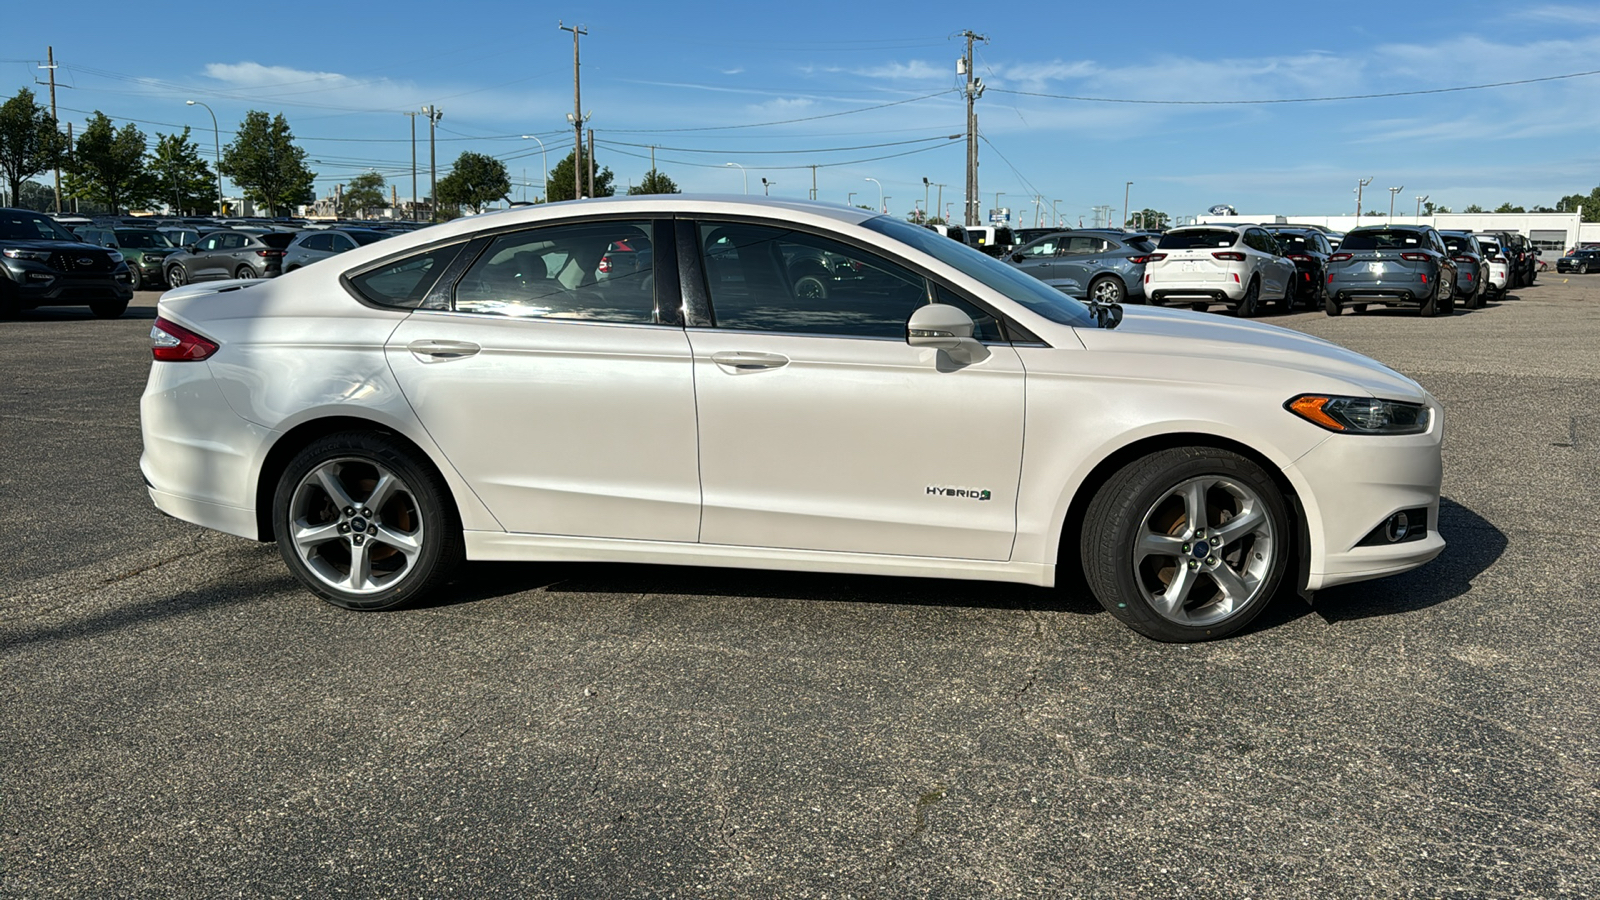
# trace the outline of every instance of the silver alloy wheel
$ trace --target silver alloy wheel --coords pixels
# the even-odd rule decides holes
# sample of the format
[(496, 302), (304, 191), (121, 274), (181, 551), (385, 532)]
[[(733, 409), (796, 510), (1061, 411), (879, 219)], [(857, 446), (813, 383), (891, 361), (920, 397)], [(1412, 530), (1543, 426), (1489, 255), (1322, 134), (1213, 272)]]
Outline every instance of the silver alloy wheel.
[(330, 587), (346, 593), (368, 595), (387, 590), (411, 573), (423, 548), (425, 535), (420, 507), (412, 491), (396, 473), (368, 459), (347, 457), (331, 460), (310, 471), (296, 487), (289, 506), (290, 540), (298, 557), (316, 577)]
[(1133, 553), (1134, 577), (1151, 608), (1167, 620), (1183, 626), (1205, 626), (1224, 620), (1256, 599), (1267, 583), (1279, 547), (1262, 497), (1241, 482), (1217, 476), (1205, 476), (1184, 481), (1165, 493), (1142, 517)]
[(251, 266), (245, 265), (239, 267), (235, 274), (236, 278), (244, 280), (252, 279), (256, 278), (256, 273)]
[(1124, 292), (1121, 283), (1113, 278), (1104, 277), (1091, 284), (1090, 298), (1098, 303), (1107, 304), (1118, 303), (1122, 302)]

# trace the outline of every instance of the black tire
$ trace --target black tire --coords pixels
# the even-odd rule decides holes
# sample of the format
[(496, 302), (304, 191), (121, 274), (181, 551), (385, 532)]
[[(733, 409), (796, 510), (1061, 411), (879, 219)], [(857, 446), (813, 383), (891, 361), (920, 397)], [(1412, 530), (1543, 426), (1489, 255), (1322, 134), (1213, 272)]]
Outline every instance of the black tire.
[(1584, 275), (1588, 273), (1588, 266), (1587, 262), (1579, 264), (1577, 268), (1577, 274)]
[[(1130, 463), (1105, 482), (1089, 505), (1079, 543), (1084, 573), (1089, 587), (1106, 610), (1138, 633), (1163, 642), (1193, 642), (1227, 637), (1243, 629), (1266, 607), (1277, 590), (1291, 557), (1291, 522), (1285, 500), (1271, 476), (1253, 461), (1228, 451), (1202, 447), (1184, 447), (1160, 451)], [(1203, 507), (1205, 521), (1194, 527), (1192, 510)], [(1176, 587), (1181, 593), (1168, 604), (1164, 594)]]
[(1351, 304), (1351, 310), (1356, 314), (1363, 314), (1367, 311), (1368, 305), (1364, 303), (1360, 303), (1356, 304)]
[(1439, 312), (1443, 315), (1452, 315), (1456, 305), (1456, 284), (1453, 279), (1441, 280), (1439, 287)]
[(1440, 298), (1442, 282), (1436, 278), (1432, 292), (1418, 309), (1418, 317), (1434, 317), (1440, 313)]
[(824, 278), (811, 274), (801, 275), (794, 283), (793, 288), (795, 297), (802, 300), (826, 300), (829, 295), (828, 283)]
[(237, 279), (247, 280), (257, 278), (257, 274), (253, 268), (246, 264), (238, 267), (233, 275)]
[(113, 319), (121, 317), (129, 306), (129, 301), (123, 300), (103, 301), (90, 304), (90, 309), (95, 318), (106, 319)]
[(130, 277), (130, 286), (132, 290), (137, 291), (144, 289), (145, 286), (141, 272), (137, 265), (129, 265)]
[[(288, 567), (306, 587), (333, 605), (352, 610), (380, 610), (398, 607), (427, 593), (444, 582), (463, 558), (463, 535), (451, 496), (439, 473), (390, 436), (372, 432), (343, 432), (317, 439), (296, 454), (278, 481), (273, 502), (273, 527), (281, 555)], [(365, 506), (386, 482), (390, 478), (376, 509)], [(360, 571), (359, 559), (366, 559), (365, 573)]]
[(1102, 276), (1093, 280), (1090, 284), (1088, 290), (1088, 299), (1104, 304), (1121, 303), (1125, 302), (1127, 293), (1126, 288), (1121, 280), (1113, 276)]
[(1190, 309), (1197, 312), (1208, 312), (1210, 304), (1205, 302), (1196, 302), (1190, 304)]
[(1339, 301), (1330, 293), (1323, 291), (1323, 308), (1327, 315), (1335, 317), (1341, 315), (1342, 310)]
[(1243, 297), (1235, 309), (1236, 316), (1243, 318), (1252, 318), (1259, 315), (1261, 303), (1260, 299), (1261, 285), (1259, 277), (1253, 277)]
[(1480, 281), (1477, 290), (1463, 302), (1465, 308), (1471, 310), (1476, 310), (1482, 308), (1485, 302), (1487, 290), (1488, 290), (1486, 283)]
[(1295, 305), (1297, 290), (1297, 286), (1300, 273), (1297, 268), (1296, 272), (1287, 279), (1285, 289), (1279, 305), (1283, 311), (1292, 311)]
[(181, 265), (175, 265), (170, 267), (166, 271), (166, 280), (169, 286), (173, 288), (180, 287), (188, 283), (187, 272)]

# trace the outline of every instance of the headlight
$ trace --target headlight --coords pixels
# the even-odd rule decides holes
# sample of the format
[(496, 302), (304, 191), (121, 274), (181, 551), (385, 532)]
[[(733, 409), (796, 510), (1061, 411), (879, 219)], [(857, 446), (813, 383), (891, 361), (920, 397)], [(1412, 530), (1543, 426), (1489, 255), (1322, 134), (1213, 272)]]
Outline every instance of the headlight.
[(1420, 434), (1427, 430), (1430, 420), (1428, 408), (1423, 405), (1367, 398), (1321, 395), (1301, 395), (1285, 403), (1285, 409), (1320, 427), (1340, 433), (1375, 435), (1403, 435)]
[(27, 260), (43, 262), (48, 261), (51, 251), (20, 249), (6, 249), (2, 252), (6, 258), (23, 260)]
[(108, 251), (112, 263), (122, 262), (125, 258), (121, 252), (113, 249)]

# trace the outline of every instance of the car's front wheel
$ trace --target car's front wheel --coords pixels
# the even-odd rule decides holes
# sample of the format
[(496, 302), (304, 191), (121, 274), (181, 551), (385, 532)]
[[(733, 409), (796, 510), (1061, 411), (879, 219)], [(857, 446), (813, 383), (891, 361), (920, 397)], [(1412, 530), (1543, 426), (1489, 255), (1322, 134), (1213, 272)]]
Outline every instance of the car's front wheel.
[(1281, 582), (1289, 557), (1290, 520), (1283, 495), (1268, 473), (1253, 461), (1229, 451), (1201, 446), (1163, 450), (1130, 463), (1105, 482), (1089, 505), (1079, 544), (1086, 581), (1102, 605), (1114, 616), (1140, 633), (1160, 641), (1189, 642), (1220, 638), (1239, 632), (1263, 610)]
[(309, 589), (338, 607), (357, 610), (379, 610), (400, 606), (442, 583), (462, 558), (462, 534), (441, 476), (393, 438), (378, 433), (352, 432), (326, 436), (309, 444), (292, 459), (277, 484), (272, 519), (280, 553), (289, 568)]
[(181, 287), (188, 283), (187, 273), (182, 265), (174, 265), (166, 270), (166, 280), (169, 286), (173, 288)]
[(132, 290), (137, 291), (144, 289), (146, 286), (143, 279), (141, 271), (137, 265), (129, 265), (130, 279), (130, 286)]
[(1104, 276), (1096, 279), (1090, 284), (1088, 294), (1091, 300), (1103, 304), (1116, 304), (1123, 303), (1126, 297), (1126, 290), (1124, 285), (1119, 279), (1109, 276)]

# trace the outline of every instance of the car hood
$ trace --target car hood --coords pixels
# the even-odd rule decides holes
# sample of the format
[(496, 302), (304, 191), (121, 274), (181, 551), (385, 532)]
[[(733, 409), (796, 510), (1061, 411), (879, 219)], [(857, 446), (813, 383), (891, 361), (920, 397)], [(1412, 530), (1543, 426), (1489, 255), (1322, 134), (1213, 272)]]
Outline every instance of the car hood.
[[(1079, 328), (1075, 331), (1086, 349), (1097, 352), (1135, 354), (1159, 359), (1165, 372), (1182, 371), (1192, 365), (1195, 372), (1215, 372), (1217, 367), (1207, 363), (1222, 362), (1250, 367), (1263, 377), (1272, 377), (1259, 371), (1259, 367), (1271, 367), (1303, 375), (1321, 376), (1342, 381), (1353, 391), (1362, 391), (1375, 397), (1408, 402), (1426, 402), (1427, 394), (1415, 381), (1363, 355), (1320, 338), (1276, 326), (1184, 310), (1125, 305), (1123, 321), (1114, 329)], [(1303, 382), (1299, 377), (1282, 379), (1286, 382)]]
[(18, 240), (0, 240), (0, 244), (9, 249), (18, 249), (71, 252), (90, 250), (105, 253), (106, 248), (84, 242), (35, 239), (20, 239)]

